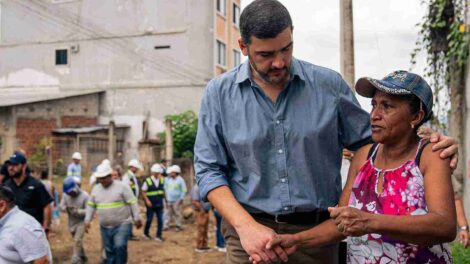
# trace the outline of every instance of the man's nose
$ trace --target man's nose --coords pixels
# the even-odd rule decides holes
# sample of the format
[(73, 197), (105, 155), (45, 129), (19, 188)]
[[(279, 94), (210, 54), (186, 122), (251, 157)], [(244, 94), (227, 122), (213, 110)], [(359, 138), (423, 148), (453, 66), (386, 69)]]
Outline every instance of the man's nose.
[(285, 67), (285, 63), (283, 54), (279, 52), (280, 53), (277, 53), (272, 63), (272, 67), (277, 69), (281, 69)]

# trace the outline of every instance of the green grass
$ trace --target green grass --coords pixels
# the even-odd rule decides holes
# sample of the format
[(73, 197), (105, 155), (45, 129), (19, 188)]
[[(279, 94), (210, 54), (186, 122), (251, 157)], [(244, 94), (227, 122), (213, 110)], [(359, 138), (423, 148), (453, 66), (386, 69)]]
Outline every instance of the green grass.
[(464, 249), (459, 243), (455, 242), (451, 244), (452, 254), (454, 259), (454, 263), (457, 264), (470, 264), (470, 248)]

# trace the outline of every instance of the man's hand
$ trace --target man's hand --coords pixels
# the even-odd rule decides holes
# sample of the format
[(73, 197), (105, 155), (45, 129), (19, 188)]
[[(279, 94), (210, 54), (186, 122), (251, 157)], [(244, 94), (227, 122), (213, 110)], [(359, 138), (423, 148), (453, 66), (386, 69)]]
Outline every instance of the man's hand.
[(91, 223), (85, 223), (85, 232), (88, 233), (90, 228), (91, 228)]
[(152, 203), (151, 202), (149, 199), (146, 199), (145, 202), (147, 206), (148, 207), (152, 207)]
[(423, 138), (429, 138), (431, 143), (436, 143), (431, 150), (436, 151), (441, 150), (440, 156), (442, 159), (451, 158), (450, 166), (452, 170), (457, 167), (458, 159), (458, 141), (451, 137), (449, 137), (437, 132), (433, 132), (430, 128), (419, 128), (418, 135)]
[[(290, 255), (294, 253), (297, 249), (298, 240), (296, 235), (294, 234), (284, 234), (280, 235), (278, 234), (272, 239), (268, 242), (265, 248), (269, 251), (277, 246), (279, 246), (283, 248), (287, 255)], [(259, 264), (259, 262), (255, 261), (253, 257), (250, 257), (250, 261), (254, 264)]]
[(240, 227), (236, 230), (240, 238), (241, 245), (250, 256), (250, 260), (256, 263), (270, 263), (276, 261), (280, 259), (285, 262), (289, 259), (284, 249), (277, 245), (269, 249), (266, 248), (267, 243), (275, 238), (276, 234), (273, 230), (258, 223), (254, 221), (254, 223), (248, 225), (244, 225)]
[(47, 255), (44, 256), (39, 258), (35, 260), (34, 260), (31, 262), (29, 263), (36, 264), (48, 264), (50, 263), (47, 257)]
[(342, 154), (344, 159), (346, 159), (350, 161), (351, 161), (354, 156), (354, 153), (346, 149), (343, 149)]
[(469, 238), (469, 234), (468, 230), (460, 230), (459, 233), (459, 241), (464, 248), (467, 248), (468, 246)]
[(141, 220), (136, 220), (138, 221), (135, 221), (134, 225), (135, 225), (137, 229), (140, 229), (142, 227), (142, 223)]
[(329, 207), (328, 210), (330, 212), (330, 216), (334, 221), (337, 227), (337, 230), (345, 236), (359, 236), (370, 233), (367, 223), (369, 222), (366, 216), (367, 213), (357, 209), (345, 206), (341, 207)]

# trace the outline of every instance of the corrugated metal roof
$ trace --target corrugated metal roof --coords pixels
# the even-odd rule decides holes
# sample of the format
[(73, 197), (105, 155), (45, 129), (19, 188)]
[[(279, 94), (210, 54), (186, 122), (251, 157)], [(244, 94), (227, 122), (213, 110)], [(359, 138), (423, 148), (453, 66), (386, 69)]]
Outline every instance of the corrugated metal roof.
[(3, 107), (19, 105), (38, 102), (45, 101), (54, 100), (84, 95), (104, 92), (104, 89), (70, 90), (72, 91), (53, 89), (37, 89), (36, 91), (33, 89), (25, 89), (19, 88), (14, 90), (8, 89), (0, 89), (0, 107)]
[[(72, 128), (61, 128), (55, 129), (54, 128), (53, 133), (60, 134), (75, 134), (90, 133), (104, 130), (108, 130), (109, 126), (107, 125), (99, 125), (97, 126), (84, 127)], [(117, 124), (119, 125), (115, 125), (115, 128), (128, 128), (131, 126), (122, 124)]]

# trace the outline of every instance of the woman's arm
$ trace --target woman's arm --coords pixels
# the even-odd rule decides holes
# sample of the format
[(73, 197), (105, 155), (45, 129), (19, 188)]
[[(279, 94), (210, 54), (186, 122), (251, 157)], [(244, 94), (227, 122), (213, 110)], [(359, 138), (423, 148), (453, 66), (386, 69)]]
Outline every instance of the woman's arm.
[(344, 235), (352, 235), (356, 236), (371, 233), (383, 234), (396, 239), (415, 244), (426, 246), (451, 241), (455, 238), (456, 232), (456, 217), (453, 192), (451, 181), (451, 171), (449, 165), (449, 160), (443, 160), (439, 157), (439, 153), (432, 152), (431, 147), (433, 146), (427, 145), (424, 150), (421, 157), (421, 164), (420, 168), (424, 176), (424, 191), (428, 209), (428, 213), (424, 215), (403, 216), (383, 215), (379, 215), (368, 213), (352, 208), (339, 208), (332, 215), (335, 219), (336, 223), (344, 226)]
[[(296, 234), (289, 234), (277, 235), (275, 239), (271, 240), (267, 245), (268, 249), (275, 245), (279, 244), (284, 248), (289, 248), (294, 246), (317, 247), (341, 241), (346, 237), (336, 229), (337, 227), (332, 219), (330, 219), (313, 228)], [(369, 144), (359, 149), (354, 155), (352, 159), (348, 174), (348, 178), (339, 200), (339, 206), (348, 206), (349, 199), (356, 176), (362, 166), (367, 159), (368, 153), (372, 145)]]

